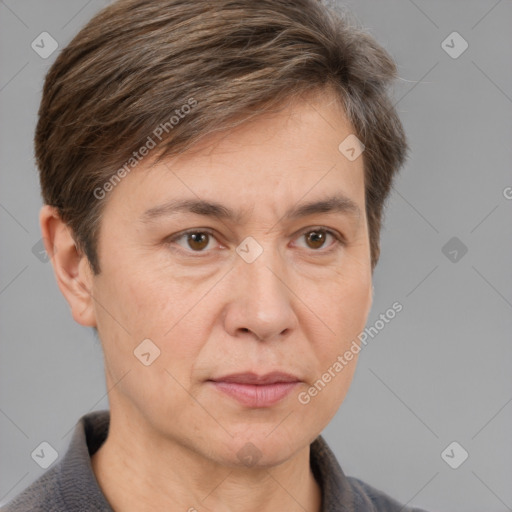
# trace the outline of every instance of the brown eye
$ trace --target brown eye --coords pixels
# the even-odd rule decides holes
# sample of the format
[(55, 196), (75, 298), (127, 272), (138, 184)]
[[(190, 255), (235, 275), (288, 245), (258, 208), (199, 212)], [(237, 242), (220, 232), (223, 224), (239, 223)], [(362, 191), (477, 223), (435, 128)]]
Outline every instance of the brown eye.
[(211, 239), (216, 240), (212, 232), (205, 230), (190, 230), (177, 235), (169, 239), (168, 243), (171, 245), (176, 244), (182, 251), (182, 249), (189, 253), (203, 253), (207, 254), (211, 251), (207, 250), (209, 243), (210, 245)]
[(185, 235), (187, 238), (187, 242), (190, 248), (194, 250), (200, 251), (207, 247), (209, 240), (209, 233), (201, 232), (190, 232)]
[[(321, 254), (326, 254), (340, 248), (345, 245), (345, 240), (343, 236), (337, 232), (329, 229), (318, 227), (303, 232), (300, 236), (298, 240), (305, 240), (305, 245), (298, 244), (304, 248), (312, 250)], [(329, 237), (334, 241), (329, 244), (328, 241)]]
[(311, 231), (305, 234), (307, 242), (311, 248), (315, 249), (319, 249), (324, 245), (326, 238), (326, 231), (318, 230), (314, 230), (316, 231)]

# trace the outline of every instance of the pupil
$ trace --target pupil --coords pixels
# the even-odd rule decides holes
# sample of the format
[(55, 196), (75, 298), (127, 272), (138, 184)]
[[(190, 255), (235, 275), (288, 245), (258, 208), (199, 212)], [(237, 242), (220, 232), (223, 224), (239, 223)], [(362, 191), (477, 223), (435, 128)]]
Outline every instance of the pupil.
[[(189, 235), (192, 239), (192, 244), (196, 246), (192, 248), (200, 248), (198, 249), (204, 248), (205, 245), (204, 242), (207, 236), (206, 234), (202, 233), (193, 233)], [(196, 247), (198, 243), (199, 247)], [(203, 239), (201, 240), (198, 239)]]
[(312, 238), (313, 243), (317, 245), (315, 245), (316, 248), (319, 244), (321, 246), (323, 243), (323, 239), (324, 235), (323, 232), (315, 231), (311, 232), (310, 233), (310, 238)]

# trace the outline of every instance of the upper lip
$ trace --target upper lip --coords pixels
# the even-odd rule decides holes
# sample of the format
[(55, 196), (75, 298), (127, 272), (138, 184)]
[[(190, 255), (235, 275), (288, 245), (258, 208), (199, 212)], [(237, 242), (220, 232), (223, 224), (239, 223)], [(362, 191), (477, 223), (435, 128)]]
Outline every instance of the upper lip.
[(255, 373), (251, 372), (236, 373), (224, 376), (218, 378), (210, 379), (216, 382), (229, 382), (234, 383), (259, 385), (279, 383), (299, 382), (300, 378), (285, 372), (275, 371), (263, 375), (259, 375)]

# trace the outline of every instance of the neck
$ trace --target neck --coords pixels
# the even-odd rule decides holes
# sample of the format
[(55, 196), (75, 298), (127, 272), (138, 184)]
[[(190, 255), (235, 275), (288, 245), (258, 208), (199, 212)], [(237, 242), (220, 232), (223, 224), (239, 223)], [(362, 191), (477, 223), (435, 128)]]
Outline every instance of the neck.
[(208, 458), (175, 440), (150, 435), (142, 428), (127, 427), (128, 422), (116, 422), (112, 413), (108, 437), (101, 447), (91, 458), (92, 468), (103, 494), (116, 512), (139, 512), (162, 510), (194, 512), (208, 510), (219, 512), (243, 511), (248, 512), (294, 511), (321, 512), (321, 490), (310, 469), (309, 445), (281, 464), (268, 468), (228, 467)]

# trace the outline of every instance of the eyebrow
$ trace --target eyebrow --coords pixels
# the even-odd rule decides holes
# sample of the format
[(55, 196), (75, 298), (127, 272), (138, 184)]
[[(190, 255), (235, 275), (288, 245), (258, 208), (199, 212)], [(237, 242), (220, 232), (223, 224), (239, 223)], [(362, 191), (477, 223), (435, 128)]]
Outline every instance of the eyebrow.
[[(140, 218), (140, 221), (144, 223), (150, 223), (163, 216), (171, 216), (180, 213), (191, 213), (208, 217), (213, 217), (222, 220), (230, 220), (239, 224), (248, 212), (236, 212), (223, 204), (213, 201), (209, 201), (194, 199), (177, 199), (151, 208), (145, 211)], [(357, 203), (345, 195), (334, 195), (323, 199), (294, 206), (285, 213), (282, 219), (291, 220), (321, 213), (333, 214), (334, 213), (347, 215), (356, 219), (359, 219), (361, 215), (361, 210)]]

